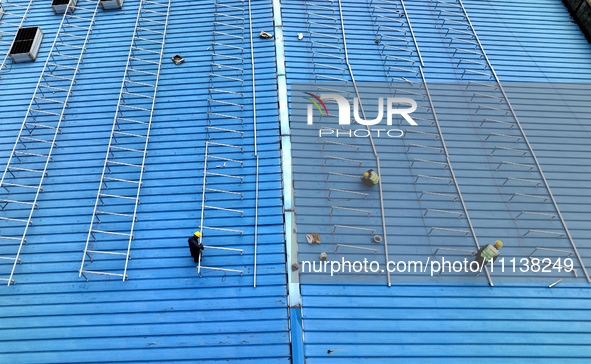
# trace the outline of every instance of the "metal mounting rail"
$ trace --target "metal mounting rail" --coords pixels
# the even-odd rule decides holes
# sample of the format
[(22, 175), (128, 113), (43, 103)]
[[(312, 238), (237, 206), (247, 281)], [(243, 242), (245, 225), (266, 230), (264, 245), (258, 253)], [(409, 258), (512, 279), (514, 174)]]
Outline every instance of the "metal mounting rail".
[[(244, 115), (245, 108), (244, 101), (246, 77), (244, 63), (246, 57), (244, 43), (249, 42), (253, 100), (253, 138), (255, 174), (254, 239), (253, 287), (257, 286), (258, 205), (259, 162), (257, 140), (255, 63), (251, 3), (244, 0), (232, 0), (224, 3), (216, 0), (212, 35), (211, 60), (207, 126), (202, 192), (200, 231), (204, 229), (215, 230), (231, 236), (237, 234), (242, 235), (244, 230), (225, 227), (229, 220), (234, 225), (243, 226), (245, 220), (243, 207), (245, 203), (243, 200), (245, 187), (241, 185), (245, 178), (244, 166), (250, 156), (245, 153), (245, 146), (250, 140), (245, 137), (248, 119)], [(200, 262), (198, 266), (199, 273), (204, 269), (242, 274), (243, 270), (227, 268), (204, 266)], [(226, 251), (237, 251), (237, 249), (216, 246), (210, 248)], [(229, 169), (227, 173), (211, 172), (212, 167), (218, 169)], [(223, 185), (223, 188), (212, 188), (207, 185)], [(208, 215), (205, 210), (215, 210), (215, 214)], [(248, 27), (246, 23), (246, 13), (248, 13)], [(217, 139), (223, 139), (223, 143), (216, 142)], [(247, 37), (245, 31), (251, 33)]]
[(335, 246), (334, 253), (338, 253), (338, 249), (341, 247), (344, 247), (354, 249), (369, 251), (371, 251), (375, 254), (379, 253), (378, 252), (378, 250), (373, 248), (360, 247), (358, 246), (343, 244), (336, 244)]
[[(421, 75), (430, 104), (432, 108), (432, 112), (439, 137), (444, 150), (444, 152), (450, 174), (456, 190), (456, 192), (460, 202), (472, 236), (477, 249), (480, 249), (480, 245), (471, 220), (462, 194), (450, 160), (448, 148), (447, 148), (443, 134), (430, 94), (428, 87), (422, 68), (420, 68)], [(484, 267), (485, 273), (490, 286), (494, 286), (494, 285), (487, 266)], [(433, 227), (429, 233), (429, 236), (433, 229)]]
[[(120, 276), (124, 282), (128, 278), (127, 271), (141, 190), (154, 112), (169, 19), (171, 0), (140, 0), (130, 47), (102, 172), (78, 277), (83, 276), (88, 280), (87, 274), (108, 275)], [(116, 265), (119, 261), (92, 258), (107, 255), (123, 256), (125, 259), (122, 274), (110, 272), (121, 268)], [(121, 191), (118, 195), (103, 193), (110, 187)], [(85, 265), (87, 256), (92, 265), (97, 267), (90, 270)]]
[[(410, 63), (404, 67), (394, 67), (398, 74), (403, 74), (396, 77), (392, 77), (392, 81), (404, 81), (405, 85), (413, 83), (414, 78), (418, 84), (424, 85), (424, 92), (417, 96), (426, 96), (428, 101), (428, 108), (433, 118), (437, 131), (436, 133), (423, 133), (434, 137), (434, 141), (439, 140), (439, 147), (417, 144), (409, 144), (406, 151), (410, 151), (411, 147), (422, 148), (427, 151), (432, 150), (438, 154), (442, 153), (445, 158), (445, 162), (434, 161), (426, 159), (413, 158), (411, 165), (411, 169), (415, 162), (421, 162), (441, 165), (449, 171), (450, 178), (436, 176), (416, 175), (415, 184), (417, 183), (420, 177), (431, 179), (445, 181), (449, 184), (454, 183), (455, 194), (448, 194), (436, 193), (428, 191), (421, 191), (419, 200), (425, 195), (449, 196), (461, 203), (463, 214), (454, 212), (459, 217), (464, 216), (477, 249), (481, 248), (480, 246), (457, 180), (450, 160), (449, 153), (440, 125), (423, 71), (424, 62), (403, 0), (396, 1), (378, 0), (373, 1), (384, 3), (384, 7), (389, 6), (396, 6), (400, 5), (401, 14), (404, 14), (408, 30), (415, 48), (414, 50), (402, 47), (395, 48), (399, 52), (405, 52), (410, 55), (416, 52), (420, 65), (415, 65), (415, 60), (397, 58), (398, 64), (402, 60)], [(378, 37), (381, 37), (383, 50), (392, 50), (387, 46), (389, 41), (393, 37), (389, 34), (393, 31), (400, 33), (404, 30), (402, 28), (392, 29), (388, 27), (380, 29), (377, 18), (373, 25), (378, 27)], [(455, 229), (446, 229), (446, 231), (465, 234), (465, 230)], [(441, 228), (432, 226), (427, 235), (430, 236), (433, 230), (441, 230)], [(493, 283), (487, 269), (486, 274), (489, 283), (492, 287)], [(427, 208), (422, 216), (425, 218), (428, 211), (438, 211), (436, 210)], [(384, 66), (388, 65), (388, 58), (384, 56)], [(387, 76), (390, 76), (389, 72), (394, 68), (387, 68)], [(411, 40), (407, 40), (406, 43), (410, 44)], [(405, 32), (402, 36), (407, 36)], [(418, 68), (418, 72), (414, 70)]]
[[(337, 15), (332, 7), (334, 0), (324, 2), (316, 1), (305, 1), (305, 9), (307, 20), (309, 39), (313, 49), (312, 54), (313, 77), (315, 82), (322, 81), (345, 82), (349, 81), (344, 76), (348, 70), (344, 67), (340, 66), (345, 64), (345, 59), (343, 55), (343, 49), (341, 46), (342, 37), (338, 34), (338, 20)], [(319, 28), (317, 32), (312, 27)], [(328, 34), (331, 32), (335, 34)]]
[[(17, 263), (20, 262), (20, 254), (29, 228), (33, 223), (32, 218), (38, 202), (44, 180), (48, 173), (48, 169), (58, 136), (61, 132), (61, 125), (69, 108), (68, 101), (71, 95), (94, 23), (99, 1), (81, 0), (77, 3), (75, 16), (69, 11), (64, 12), (60, 24), (39, 78), (22, 124), (16, 139), (0, 182), (0, 197), (4, 197), (4, 193), (10, 194), (13, 198), (4, 200), (2, 220), (6, 222), (0, 240), (18, 241), (18, 244), (5, 245), (4, 249), (9, 250), (7, 259), (12, 260), (13, 264), (8, 278), (0, 278), (9, 285), (14, 282), (13, 278)], [(64, 50), (65, 44), (63, 38), (68, 38), (69, 51)], [(48, 89), (52, 90), (50, 98), (46, 93)], [(21, 209), (24, 204), (29, 209)]]
[[(201, 276), (201, 270), (204, 269), (216, 271), (232, 272), (236, 273), (240, 273), (241, 277), (243, 274), (243, 270), (227, 268), (222, 268), (205, 266), (201, 265), (201, 255), (198, 260), (198, 267), (197, 265), (198, 272)], [(204, 249), (212, 249), (219, 250), (232, 251), (239, 252), (241, 256), (243, 252), (243, 249), (226, 248), (211, 246), (204, 246)]]
[[(0, 65), (0, 80), (2, 75), (2, 74), (10, 69), (7, 65), (7, 61), (9, 57), (9, 53), (13, 43), (14, 38), (26, 19), (32, 4), (33, 4), (34, 0), (29, 0), (26, 6), (20, 5), (8, 0), (0, 1), (0, 8), (2, 8), (3, 16), (0, 16), (0, 25), (6, 25), (16, 30), (13, 32), (0, 31), (0, 44), (8, 47), (5, 53), (3, 50), (0, 54), (3, 54), (4, 56)], [(13, 17), (19, 23), (13, 23), (9, 20)], [(6, 40), (10, 39), (10, 41)]]
[[(361, 100), (360, 94), (356, 84), (353, 71), (349, 61), (346, 37), (341, 0), (338, 0), (339, 15), (342, 33), (345, 61), (356, 95), (359, 100), (359, 103), (364, 119), (367, 119)], [(389, 261), (389, 254), (388, 247), (387, 230), (385, 218), (385, 211), (384, 204), (382, 183), (378, 183), (380, 200), (381, 219), (382, 225), (383, 243), (386, 264)], [(371, 133), (368, 133), (370, 142), (374, 156), (376, 160), (377, 172), (379, 176), (382, 176), (380, 159), (372, 137)], [(391, 287), (391, 276), (389, 271), (387, 269), (387, 285)], [(369, 132), (369, 126), (366, 125), (366, 128)]]
[[(464, 6), (462, 0), (445, 1), (441, 0), (437, 0), (435, 5), (449, 6), (451, 10), (439, 10), (444, 24), (451, 24), (454, 26), (464, 26), (468, 29), (459, 31), (450, 25), (447, 34), (452, 31), (458, 34), (469, 37), (470, 45), (477, 48), (477, 51), (472, 49), (465, 49), (458, 43), (456, 50), (466, 54), (466, 59), (460, 57), (460, 64), (463, 59), (465, 65), (474, 65), (481, 66), (484, 71), (488, 68), (489, 72), (477, 71), (467, 69), (472, 77), (487, 77), (495, 83), (492, 91), (499, 91), (502, 96), (494, 96), (486, 98), (499, 101), (494, 106), (479, 105), (478, 110), (486, 110), (503, 113), (501, 117), (510, 115), (511, 119), (517, 127), (520, 136), (510, 136), (517, 138), (525, 143), (533, 161), (558, 217), (561, 225), (580, 264), (587, 281), (591, 283), (591, 278), (587, 271), (582, 258), (577, 248), (543, 171), (531, 144), (507, 95), (493, 66), (488, 57)], [(506, 102), (506, 110), (499, 107), (499, 102)], [(509, 124), (507, 121), (497, 120), (500, 125)], [(485, 83), (479, 82), (472, 82), (485, 86), (490, 86)], [(482, 97), (483, 93), (475, 93), (475, 97)], [(464, 71), (461, 76), (463, 78), (467, 75)], [(502, 135), (506, 137), (510, 135)]]
[(255, 65), (255, 57), (253, 39), (252, 11), (251, 6), (251, 0), (248, 0), (249, 27), (250, 33), (251, 66), (252, 72), (253, 114), (253, 127), (254, 149), (254, 153), (256, 160), (255, 185), (255, 211), (254, 234), (254, 250), (253, 279), (253, 287), (256, 287), (257, 283), (257, 259), (258, 237), (258, 229), (259, 185), (259, 161), (257, 141), (257, 119), (256, 88)]
[[(208, 172), (209, 165), (212, 160), (219, 164), (218, 158), (210, 158), (216, 156), (211, 153), (222, 153), (226, 150), (231, 149), (241, 149), (227, 144), (223, 144), (206, 142), (204, 161), (200, 225), (199, 230), (203, 239), (207, 239), (202, 232), (205, 230), (219, 231), (228, 234), (243, 234), (242, 230), (235, 229), (219, 226), (206, 225), (206, 210), (214, 210), (218, 212), (216, 222), (220, 220), (223, 222), (231, 221), (235, 225), (242, 225), (237, 221), (243, 221), (244, 210), (235, 208), (241, 205), (243, 194), (241, 191), (241, 180), (238, 186), (235, 182), (227, 181), (227, 177), (231, 177), (242, 178), (242, 176), (235, 176), (227, 174), (217, 174)], [(242, 276), (243, 270), (227, 268), (203, 266), (200, 259), (198, 263), (198, 272), (201, 276), (201, 269), (205, 269), (217, 271), (240, 273)], [(232, 161), (232, 166), (241, 170), (244, 163), (233, 156)], [(206, 187), (208, 183), (224, 183), (224, 190)], [(238, 249), (233, 249), (215, 246), (208, 246), (208, 248), (231, 251)], [(214, 200), (206, 204), (206, 195), (210, 197), (213, 196)], [(218, 182), (221, 177), (226, 177), (226, 181)], [(224, 162), (223, 169), (230, 162)], [(235, 200), (237, 195), (240, 200)], [(211, 147), (217, 149), (212, 151)], [(243, 254), (241, 248), (239, 253)], [(237, 190), (228, 190), (232, 188)], [(217, 198), (221, 196), (226, 198)]]
[[(342, 94), (349, 94), (344, 90), (338, 90), (324, 86), (322, 81), (343, 82), (346, 86), (350, 82), (351, 76), (346, 65), (346, 48), (341, 19), (342, 14), (334, 7), (336, 0), (326, 1), (306, 1), (305, 5), (308, 24), (309, 42), (312, 48), (312, 75), (318, 90), (325, 90)], [(360, 226), (372, 225), (370, 218), (372, 210), (359, 208), (359, 199), (351, 200), (350, 196), (359, 196), (367, 199), (370, 194), (358, 191), (360, 175), (353, 175), (332, 171), (327, 172), (325, 179), (326, 183), (330, 177), (335, 181), (352, 186), (344, 188), (328, 188), (327, 200), (334, 200), (328, 207), (330, 211), (330, 216), (339, 211), (356, 212), (365, 215), (364, 219), (356, 221), (354, 226), (333, 224), (332, 235), (337, 235), (337, 228), (350, 229), (372, 233), (376, 230)], [(357, 168), (363, 164), (363, 160), (339, 157), (332, 155), (323, 155), (324, 166), (331, 168), (348, 168), (352, 163)], [(322, 144), (322, 153), (333, 153), (342, 151), (343, 147), (359, 153), (361, 146), (326, 140)], [(370, 249), (354, 245), (342, 245), (365, 251), (371, 251), (377, 253), (378, 249)], [(323, 126), (322, 129), (338, 129), (328, 128)], [(333, 192), (337, 192), (337, 196), (333, 196)], [(346, 177), (345, 181), (340, 177)]]

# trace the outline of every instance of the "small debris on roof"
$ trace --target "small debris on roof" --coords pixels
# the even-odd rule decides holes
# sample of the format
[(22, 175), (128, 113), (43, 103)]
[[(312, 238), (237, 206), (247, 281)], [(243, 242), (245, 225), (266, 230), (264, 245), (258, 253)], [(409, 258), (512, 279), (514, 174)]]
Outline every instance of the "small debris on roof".
[(181, 56), (177, 54), (172, 57), (173, 62), (177, 65), (179, 65), (184, 62), (184, 60)]
[(381, 43), (380, 42), (380, 39), (376, 39), (375, 42), (377, 44)]
[(302, 40), (303, 38), (303, 33), (299, 33), (297, 34), (298, 40)]
[(297, 263), (293, 263), (291, 267), (292, 271), (297, 271), (299, 268), (299, 264), (296, 262)]
[(319, 257), (320, 261), (326, 261), (327, 259), (327, 254), (326, 252), (322, 252)]
[(321, 243), (320, 239), (319, 234), (316, 233), (306, 234), (306, 239), (309, 244), (319, 244)]
[(260, 38), (267, 39), (273, 38), (273, 35), (264, 31), (261, 31), (260, 34)]

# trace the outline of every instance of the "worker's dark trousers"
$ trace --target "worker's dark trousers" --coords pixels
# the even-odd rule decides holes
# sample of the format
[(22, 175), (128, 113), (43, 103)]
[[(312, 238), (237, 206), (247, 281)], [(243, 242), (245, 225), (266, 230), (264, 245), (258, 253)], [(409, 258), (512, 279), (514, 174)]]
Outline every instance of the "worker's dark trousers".
[(190, 238), (189, 241), (190, 253), (194, 260), (194, 262), (198, 262), (203, 248), (198, 242), (193, 239)]
[(194, 260), (194, 262), (198, 262), (199, 258), (199, 257), (201, 254), (201, 250), (198, 248), (191, 245), (190, 248), (191, 255)]
[(475, 261), (478, 262), (479, 266), (479, 270), (483, 270), (484, 268), (482, 266), (483, 263), (486, 264), (489, 262), (487, 261), (485, 262), (484, 258), (480, 257), (475, 258)]
[(368, 179), (364, 178), (361, 178), (361, 180), (364, 185), (369, 187), (373, 187), (374, 185), (374, 183), (370, 180), (372, 179), (366, 178)]

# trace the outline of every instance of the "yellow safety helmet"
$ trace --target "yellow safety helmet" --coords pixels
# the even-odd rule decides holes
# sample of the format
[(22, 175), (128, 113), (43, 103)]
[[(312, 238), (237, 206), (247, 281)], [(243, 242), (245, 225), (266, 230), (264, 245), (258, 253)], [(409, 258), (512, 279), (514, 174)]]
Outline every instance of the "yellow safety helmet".
[(366, 172), (362, 175), (366, 178), (370, 177), (369, 176), (369, 172)]
[(197, 230), (194, 234), (195, 236), (200, 237), (201, 235), (202, 234), (198, 231)]
[(494, 245), (498, 248), (501, 248), (503, 245), (502, 241), (498, 240), (496, 240)]

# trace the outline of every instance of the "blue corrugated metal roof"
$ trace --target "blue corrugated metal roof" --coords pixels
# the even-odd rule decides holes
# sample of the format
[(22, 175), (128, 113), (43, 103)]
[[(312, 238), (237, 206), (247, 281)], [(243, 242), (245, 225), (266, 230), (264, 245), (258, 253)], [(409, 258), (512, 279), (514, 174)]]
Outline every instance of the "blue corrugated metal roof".
[[(579, 277), (548, 290), (547, 285), (566, 275), (548, 275), (536, 280), (516, 273), (509, 281), (492, 272), (493, 287), (488, 286), (484, 275), (463, 277), (453, 285), (434, 284), (439, 280), (426, 277), (421, 285), (401, 284), (400, 276), (392, 275), (393, 287), (387, 287), (384, 274), (365, 284), (358, 276), (320, 279), (311, 274), (302, 273), (304, 349), (307, 362), (371, 363), (376, 362), (432, 363), (487, 362), (587, 362), (590, 356), (587, 343), (591, 334), (584, 305), (590, 294), (579, 264)], [(514, 1), (490, 2), (464, 1), (465, 7), (487, 54), (509, 96), (585, 265), (589, 266), (588, 189), (588, 120), (585, 86), (563, 85), (570, 108), (559, 100), (543, 100), (541, 89), (562, 87), (546, 83), (588, 81), (590, 47), (560, 2), (547, 0), (532, 5)], [(423, 60), (425, 77), (430, 87), (453, 168), (480, 246), (502, 237), (504, 256), (527, 256), (536, 246), (573, 251), (568, 239), (545, 235), (523, 238), (528, 230), (556, 231), (564, 228), (556, 219), (516, 218), (520, 211), (556, 215), (547, 189), (529, 187), (527, 180), (540, 180), (539, 172), (518, 169), (498, 172), (496, 168), (502, 161), (534, 166), (534, 160), (517, 128), (485, 124), (466, 108), (486, 101), (459, 100), (443, 95), (440, 81), (463, 81), (494, 82), (466, 18), (462, 15), (459, 1), (436, 2), (404, 1)], [(352, 82), (344, 55), (338, 2), (308, 2), (282, 1), (286, 37), (287, 73), (291, 87), (292, 129), (299, 250), (299, 260), (317, 260), (319, 252), (327, 252), (330, 259), (362, 260), (373, 256), (349, 250), (334, 254), (334, 243), (344, 243), (377, 250), (377, 260), (384, 262), (383, 247), (369, 243), (367, 231), (333, 231), (335, 223), (372, 229), (381, 234), (378, 192), (372, 190), (367, 198), (350, 194), (326, 200), (330, 187), (367, 193), (358, 182), (327, 172), (358, 175), (367, 168), (376, 168), (369, 140), (341, 139), (337, 141), (360, 147), (358, 153), (346, 146), (323, 147), (317, 130), (305, 125), (305, 118), (294, 122), (294, 109), (305, 110), (294, 84), (327, 80)], [(443, 199), (419, 199), (423, 190), (457, 196), (449, 172), (440, 167), (446, 163), (435, 125), (422, 122), (417, 130), (426, 134), (408, 133), (403, 141), (374, 138), (381, 165), (390, 260), (426, 259), (438, 247), (475, 250), (475, 239), (470, 233), (466, 216), (424, 215), (428, 208), (463, 213), (460, 203)], [(364, 4), (342, 0), (343, 18), (351, 67), (357, 82), (387, 82), (387, 75), (416, 81), (420, 60), (416, 51), (404, 53), (414, 45), (401, 1), (375, 1)], [(427, 234), (432, 226), (469, 231), (466, 235)], [(506, 202), (514, 193), (545, 196), (546, 204), (535, 199)], [(330, 216), (333, 205), (370, 211), (369, 219), (358, 211), (341, 211)], [(305, 244), (306, 233), (319, 232), (323, 242), (319, 245)], [(446, 180), (424, 184), (414, 182), (419, 175), (435, 176)], [(362, 162), (360, 166), (350, 161), (327, 161), (327, 156), (345, 156)], [(527, 151), (523, 153), (498, 153), (497, 146)], [(502, 187), (508, 177), (527, 185)], [(411, 167), (416, 158), (438, 162), (424, 165)], [(547, 82), (538, 86), (530, 84), (506, 84), (510, 81)], [(458, 56), (456, 48), (468, 49), (475, 53)], [(490, 133), (502, 134), (488, 141)], [(296, 38), (298, 32), (304, 33), (303, 41)]]
[[(99, 11), (72, 95), (38, 204), (15, 273), (15, 284), (0, 290), (0, 362), (217, 362), (221, 360), (252, 362), (286, 361), (290, 358), (280, 171), (273, 42), (259, 39), (258, 33), (273, 27), (271, 4), (252, 3), (257, 91), (259, 172), (257, 288), (253, 288), (254, 234), (254, 164), (245, 165), (244, 202), (245, 220), (226, 221), (228, 225), (244, 225), (242, 237), (225, 237), (204, 231), (204, 244), (245, 249), (243, 255), (205, 250), (203, 264), (244, 269), (244, 275), (206, 271), (200, 278), (187, 249), (187, 237), (199, 227), (205, 143), (214, 5), (206, 2), (173, 1), (171, 9), (155, 111), (128, 270), (129, 281), (103, 280), (94, 276), (87, 282), (78, 275), (127, 57), (139, 1), (126, 0), (122, 10)], [(14, 65), (0, 80), (0, 165), (5, 166), (61, 19), (47, 3), (35, 1), (25, 22), (25, 26), (40, 26), (45, 34), (37, 62)], [(241, 141), (251, 159), (253, 140), (250, 46), (247, 27), (244, 33), (244, 136)], [(14, 246), (2, 241), (0, 255), (12, 254)], [(179, 53), (186, 61), (178, 67), (169, 59)], [(248, 27), (248, 3), (236, 2), (241, 8)], [(0, 235), (9, 234), (2, 220)], [(122, 269), (119, 263), (107, 269)], [(3, 264), (3, 278), (8, 265)]]
[[(393, 287), (387, 287), (385, 274), (364, 285), (364, 276), (343, 284), (349, 275), (318, 285), (312, 275), (302, 274), (302, 321), (292, 301), (291, 329), (288, 324), (277, 89), (274, 42), (257, 38), (259, 31), (273, 31), (271, 4), (252, 2), (256, 72), (259, 173), (257, 288), (253, 288), (255, 167), (249, 36), (233, 39), (245, 49), (243, 62), (226, 63), (239, 68), (224, 75), (244, 78), (243, 99), (243, 138), (221, 139), (246, 148), (244, 153), (222, 154), (231, 158), (244, 158), (243, 200), (231, 207), (245, 210), (243, 220), (215, 212), (209, 215), (212, 226), (243, 229), (242, 237), (205, 230), (204, 244), (244, 249), (243, 256), (205, 250), (204, 264), (246, 270), (243, 276), (206, 271), (199, 278), (186, 247), (186, 237), (199, 227), (208, 110), (212, 111), (208, 87), (234, 88), (234, 80), (212, 82), (211, 51), (216, 8), (213, 3), (173, 1), (152, 130), (126, 282), (91, 277), (90, 283), (77, 277), (125, 67), (138, 1), (126, 0), (123, 10), (98, 13), (48, 174), (14, 277), (16, 284), (0, 289), (0, 362), (273, 362), (290, 360), (290, 335), (303, 335), (304, 347), (293, 339), (294, 361), (302, 349), (306, 362), (403, 362), (407, 363), (510, 362), (588, 362), (590, 330), (585, 303), (590, 296), (578, 262), (579, 279), (563, 274), (504, 278), (493, 272), (494, 287), (487, 286), (484, 275), (452, 280), (410, 277), (412, 284), (402, 284), (397, 275), (392, 276)], [(497, 146), (521, 150), (528, 148), (522, 141), (486, 140), (493, 131), (516, 137), (517, 130), (475, 125), (482, 122), (462, 110), (475, 103), (442, 95), (439, 81), (489, 81), (481, 54), (464, 56), (468, 64), (461, 65), (455, 48), (466, 44), (478, 51), (465, 17), (457, 14), (459, 1), (405, 1), (373, 1), (366, 4), (345, 0), (342, 4), (350, 66), (357, 82), (389, 82), (388, 76), (420, 81), (419, 63), (432, 92), (445, 144), (439, 139), (436, 124), (423, 121), (402, 140), (373, 139), (380, 159), (384, 204), (383, 215), (376, 190), (360, 190), (358, 181), (325, 173), (357, 174), (378, 164), (368, 140), (348, 141), (360, 149), (350, 157), (363, 163), (353, 169), (348, 161), (325, 158), (339, 156), (351, 146), (322, 143), (308, 127), (291, 122), (291, 135), (299, 260), (317, 260), (321, 250), (333, 257), (334, 242), (373, 248), (381, 262), (386, 252), (383, 246), (369, 243), (366, 231), (332, 230), (337, 223), (387, 234), (390, 260), (427, 258), (438, 246), (474, 250), (477, 236), (482, 245), (501, 236), (505, 242), (504, 256), (525, 256), (536, 246), (571, 249), (568, 240), (549, 237), (522, 238), (527, 229), (562, 231), (558, 220), (512, 219), (520, 211), (556, 215), (553, 205), (535, 200), (504, 203), (514, 192), (549, 197), (546, 187), (500, 187), (508, 176), (522, 182), (539, 176), (520, 169), (506, 173), (495, 171), (501, 161), (532, 165), (531, 154), (491, 156)], [(590, 47), (559, 1), (545, 0), (534, 6), (517, 1), (481, 2), (465, 0), (466, 10), (501, 81), (577, 82), (591, 79)], [(589, 266), (589, 188), (585, 184), (591, 177), (587, 161), (589, 126), (585, 95), (576, 97), (566, 84), (564, 98), (581, 104), (542, 101), (529, 83), (505, 87), (584, 262)], [(351, 80), (345, 60), (338, 1), (323, 2), (282, 0), (288, 83)], [(46, 34), (36, 63), (14, 65), (0, 80), (0, 165), (5, 166), (61, 18), (46, 4), (34, 2), (24, 26), (40, 25)], [(245, 17), (247, 2), (219, 2), (232, 16)], [(338, 194), (329, 202), (326, 198), (328, 187), (369, 194), (346, 198)], [(472, 222), (475, 234), (429, 234), (431, 226), (467, 231)], [(304, 243), (309, 232), (320, 232), (324, 242), (318, 246)], [(460, 188), (451, 183), (452, 173), (442, 167), (447, 152)], [(339, 255), (351, 259), (375, 256), (345, 250)], [(440, 193), (443, 200), (420, 198), (423, 191)], [(414, 182), (420, 175), (440, 178), (426, 184)], [(448, 33), (452, 23), (462, 27), (455, 40)], [(186, 59), (179, 67), (168, 60), (176, 53)], [(12, 253), (15, 246), (4, 242), (0, 256)], [(457, 198), (444, 200), (462, 193), (470, 221)], [(0, 236), (14, 231), (0, 220)], [(451, 217), (438, 216), (436, 209), (460, 213)], [(229, 114), (235, 112), (228, 103), (215, 111)], [(545, 287), (560, 277), (565, 281), (551, 290)], [(423, 164), (412, 165), (416, 158), (438, 162)], [(103, 267), (109, 271), (119, 269), (114, 261)], [(423, 59), (412, 49), (415, 39)], [(412, 21), (414, 33), (410, 32), (405, 15)], [(532, 114), (532, 105), (545, 107)], [(413, 115), (429, 115), (424, 108)], [(376, 43), (376, 31), (384, 37)]]

